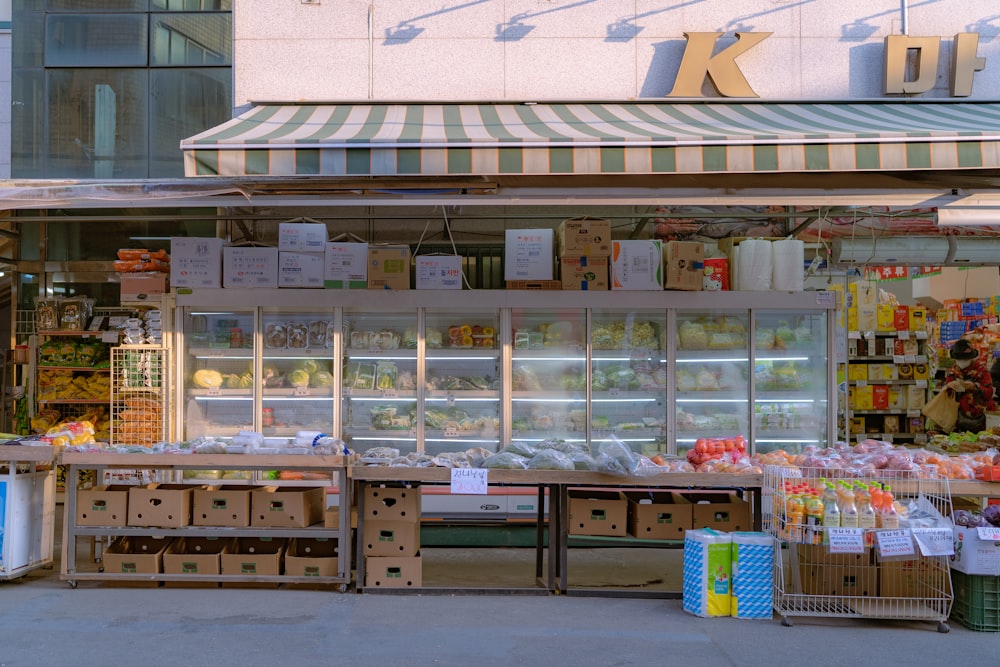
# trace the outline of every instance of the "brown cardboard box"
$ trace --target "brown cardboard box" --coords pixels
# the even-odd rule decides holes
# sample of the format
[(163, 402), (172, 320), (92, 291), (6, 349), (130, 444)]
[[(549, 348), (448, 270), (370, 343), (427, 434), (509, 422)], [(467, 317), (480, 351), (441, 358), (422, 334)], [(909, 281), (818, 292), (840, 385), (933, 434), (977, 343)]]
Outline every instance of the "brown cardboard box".
[(573, 290), (600, 291), (609, 289), (608, 257), (573, 256), (560, 258), (560, 277), (563, 290)]
[(216, 588), (220, 585), (218, 579), (211, 580), (212, 575), (221, 575), (221, 554), (230, 552), (236, 541), (232, 538), (202, 537), (187, 537), (174, 540), (163, 554), (163, 570), (165, 574), (207, 575), (205, 582), (165, 582), (165, 586), (203, 587)]
[(626, 536), (628, 520), (628, 502), (622, 493), (618, 492), (583, 489), (571, 489), (569, 493), (569, 534), (576, 535), (609, 536)]
[(167, 281), (168, 273), (122, 273), (120, 283), (120, 301), (143, 301), (158, 302), (161, 296), (168, 291)]
[(410, 250), (408, 245), (382, 245), (370, 244), (368, 248), (368, 289), (410, 290)]
[(629, 505), (629, 533), (637, 538), (673, 540), (683, 540), (685, 531), (691, 527), (693, 519), (691, 504), (677, 501), (671, 492), (625, 492)]
[(563, 256), (577, 256), (584, 255), (592, 257), (609, 257), (611, 253), (611, 221), (604, 219), (583, 217), (565, 220), (561, 223), (557, 231), (558, 245), (558, 255)]
[(420, 555), (407, 557), (366, 557), (365, 564), (365, 579), (364, 586), (369, 587), (396, 588), (417, 588), (422, 586), (422, 559)]
[(692, 527), (696, 529), (701, 528), (711, 528), (715, 530), (727, 532), (748, 530), (752, 530), (749, 503), (738, 497), (735, 493), (719, 492), (715, 493), (707, 492), (705, 493), (688, 493), (676, 494), (686, 501), (692, 504)]
[(312, 538), (295, 538), (291, 542), (285, 555), (285, 576), (325, 577), (338, 575), (338, 541), (334, 539)]
[(832, 554), (827, 546), (817, 545), (797, 545), (802, 592), (809, 595), (871, 597), (878, 595), (878, 568), (874, 564), (874, 558), (871, 548), (862, 554)]
[(663, 269), (664, 289), (671, 290), (702, 291), (704, 283), (704, 245), (699, 242), (670, 241), (663, 244)]
[(193, 510), (192, 524), (198, 526), (211, 526), (244, 527), (250, 526), (250, 501), (251, 489), (245, 486), (223, 485), (196, 489), (193, 494)]
[(420, 521), (392, 520), (365, 520), (362, 539), (365, 556), (412, 556), (418, 554), (420, 547)]
[(419, 487), (390, 487), (366, 486), (364, 493), (364, 513), (365, 519), (419, 521), (421, 509), (420, 494)]
[(278, 487), (264, 487), (251, 492), (251, 527), (306, 527), (322, 521), (325, 508), (325, 487), (303, 488)]
[(82, 526), (104, 526), (123, 527), (127, 525), (128, 490), (133, 487), (122, 485), (103, 485), (90, 489), (78, 490), (77, 495), (77, 509), (76, 524)]
[[(326, 508), (324, 515), (324, 528), (339, 528), (339, 507), (334, 506)], [(358, 518), (358, 512), (357, 507), (352, 506), (350, 509), (350, 526), (353, 530), (357, 528)]]
[[(281, 574), (281, 567), (284, 553), (287, 543), (286, 539), (258, 538), (238, 538), (231, 552), (221, 554), (221, 567), (223, 575), (270, 576)], [(238, 584), (244, 586), (247, 584)]]
[[(928, 562), (918, 559), (905, 561), (885, 561), (879, 564), (879, 596), (885, 598), (922, 598), (935, 595), (923, 582), (928, 580), (930, 573), (929, 568), (933, 567)], [(947, 577), (947, 571), (943, 576)]]
[[(110, 574), (159, 574), (163, 572), (163, 554), (171, 542), (171, 538), (161, 538), (142, 536), (135, 537), (118, 537), (103, 551), (102, 560), (104, 571)], [(159, 587), (160, 581), (141, 580), (134, 582), (109, 582), (118, 585), (127, 585), (149, 587)]]
[(147, 527), (182, 527), (190, 525), (192, 500), (194, 487), (186, 485), (166, 484), (151, 484), (145, 487), (133, 487), (129, 488), (128, 507), (128, 525)]

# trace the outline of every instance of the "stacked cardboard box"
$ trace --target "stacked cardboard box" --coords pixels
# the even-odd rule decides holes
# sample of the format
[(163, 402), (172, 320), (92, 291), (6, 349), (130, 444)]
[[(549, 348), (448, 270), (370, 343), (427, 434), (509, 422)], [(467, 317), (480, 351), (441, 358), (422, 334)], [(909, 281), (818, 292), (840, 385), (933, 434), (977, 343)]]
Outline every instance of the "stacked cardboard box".
[(611, 254), (611, 232), (610, 221), (585, 217), (566, 220), (561, 223), (557, 231), (561, 286), (563, 290), (585, 290), (589, 291), (609, 289), (609, 262)]
[(420, 553), (420, 522), (421, 506), (419, 489), (412, 487), (392, 487), (370, 486), (365, 488), (364, 505), (363, 552), (365, 560), (365, 587), (395, 588), (420, 587), (422, 583), (422, 563)]
[(324, 275), (326, 259), (327, 228), (325, 224), (304, 222), (286, 222), (279, 225), (279, 244), (278, 287), (287, 288), (324, 288)]

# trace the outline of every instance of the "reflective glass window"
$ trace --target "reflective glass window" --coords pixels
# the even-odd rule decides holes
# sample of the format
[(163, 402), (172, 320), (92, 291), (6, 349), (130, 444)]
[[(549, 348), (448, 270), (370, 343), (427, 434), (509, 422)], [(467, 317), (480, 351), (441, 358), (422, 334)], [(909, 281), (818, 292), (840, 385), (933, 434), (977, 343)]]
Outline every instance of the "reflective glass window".
[(132, 66), (145, 66), (147, 62), (147, 16), (138, 14), (94, 14), (90, 15), (58, 14), (46, 16), (45, 49), (45, 65), (51, 67)]

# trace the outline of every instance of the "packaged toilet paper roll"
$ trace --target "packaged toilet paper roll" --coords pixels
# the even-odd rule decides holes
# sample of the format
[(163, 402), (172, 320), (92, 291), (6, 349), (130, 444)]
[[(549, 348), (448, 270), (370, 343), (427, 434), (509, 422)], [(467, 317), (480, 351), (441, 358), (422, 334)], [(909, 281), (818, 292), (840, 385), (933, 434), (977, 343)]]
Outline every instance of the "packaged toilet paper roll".
[(772, 242), (772, 289), (776, 291), (802, 291), (804, 287), (804, 241), (792, 239), (786, 239)]
[(772, 619), (773, 597), (773, 576), (775, 541), (772, 536), (759, 532), (733, 532), (732, 537), (732, 597), (731, 615), (736, 618), (751, 619)]
[(739, 282), (739, 291), (770, 291), (772, 278), (772, 243), (766, 240), (754, 239), (748, 239), (739, 244), (738, 267), (737, 278)]
[(685, 536), (683, 564), (683, 610), (702, 617), (731, 616), (731, 597), (732, 539), (731, 534), (706, 528), (686, 531)]

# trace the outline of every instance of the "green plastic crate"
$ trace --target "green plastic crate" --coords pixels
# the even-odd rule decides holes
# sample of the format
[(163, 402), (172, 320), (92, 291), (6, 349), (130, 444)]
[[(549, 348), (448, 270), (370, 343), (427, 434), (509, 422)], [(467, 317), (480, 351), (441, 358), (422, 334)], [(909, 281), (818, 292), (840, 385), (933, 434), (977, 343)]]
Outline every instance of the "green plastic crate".
[(951, 618), (972, 630), (990, 632), (1000, 632), (1000, 576), (971, 575), (951, 570), (954, 596)]

